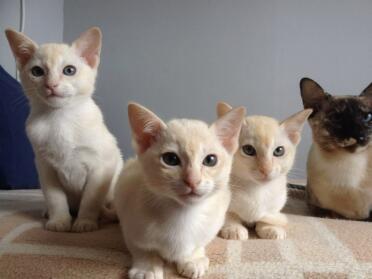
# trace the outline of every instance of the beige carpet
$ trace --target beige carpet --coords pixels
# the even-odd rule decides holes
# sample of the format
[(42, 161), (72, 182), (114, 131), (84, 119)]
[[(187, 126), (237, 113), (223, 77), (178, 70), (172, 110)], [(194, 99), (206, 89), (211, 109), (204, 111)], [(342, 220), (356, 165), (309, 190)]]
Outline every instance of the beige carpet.
[[(245, 242), (227, 241), (217, 238), (208, 246), (208, 254), (211, 260), (210, 270), (204, 278), (209, 279), (270, 278), (372, 278), (372, 223), (319, 218), (304, 216), (309, 214), (301, 192), (293, 193), (286, 209), (289, 214), (288, 239), (280, 241), (256, 239), (254, 232), (251, 232), (251, 239)], [(130, 261), (130, 257), (124, 247), (118, 224), (103, 224), (99, 231), (81, 234), (71, 233), (55, 233), (43, 230), (42, 226), (44, 221), (41, 217), (43, 206), (42, 197), (38, 191), (0, 192), (0, 278), (112, 278), (125, 278)], [(172, 265), (168, 265), (166, 278), (179, 278), (175, 273)]]

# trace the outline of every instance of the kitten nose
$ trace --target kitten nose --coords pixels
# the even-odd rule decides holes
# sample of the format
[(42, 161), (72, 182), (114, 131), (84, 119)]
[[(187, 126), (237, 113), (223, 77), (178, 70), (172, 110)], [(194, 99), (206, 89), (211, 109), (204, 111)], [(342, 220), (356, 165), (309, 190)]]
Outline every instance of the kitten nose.
[(58, 86), (58, 83), (53, 83), (55, 84), (51, 83), (46, 83), (45, 86), (46, 88), (52, 90)]
[(192, 189), (193, 191), (200, 183), (200, 178), (199, 180), (195, 179), (185, 178), (184, 180), (183, 178), (183, 182), (187, 185), (186, 186)]

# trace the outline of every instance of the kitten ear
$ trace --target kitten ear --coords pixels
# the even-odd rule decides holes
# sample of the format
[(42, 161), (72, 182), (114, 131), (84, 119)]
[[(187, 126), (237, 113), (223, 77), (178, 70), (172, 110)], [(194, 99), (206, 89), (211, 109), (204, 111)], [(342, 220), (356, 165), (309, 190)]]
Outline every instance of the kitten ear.
[(75, 40), (72, 44), (72, 46), (78, 54), (80, 56), (85, 59), (89, 66), (93, 68), (97, 68), (99, 64), (102, 40), (102, 35), (101, 30), (97, 27), (92, 27), (80, 35), (78, 39)]
[(327, 94), (329, 97), (329, 94), (325, 93), (325, 92), (321, 86), (313, 80), (305, 77), (301, 79), (300, 83), (301, 95), (303, 103), (305, 109), (307, 108), (311, 108), (315, 111), (313, 112), (315, 113), (320, 109), (322, 102), (326, 100), (327, 98)]
[(289, 138), (291, 142), (295, 145), (296, 145), (300, 142), (302, 129), (306, 121), (313, 111), (312, 109), (305, 109), (291, 116), (285, 120), (280, 123), (281, 127), (283, 127)]
[(362, 96), (372, 97), (372, 83), (371, 83), (362, 91), (363, 92), (359, 95)]
[(217, 105), (216, 109), (217, 113), (217, 116), (220, 117), (224, 115), (228, 112), (232, 110), (232, 106), (231, 106), (228, 104), (224, 102), (218, 102)]
[(128, 114), (130, 125), (132, 130), (133, 136), (135, 143), (136, 151), (140, 154), (146, 151), (155, 141), (160, 132), (166, 128), (166, 124), (158, 117), (152, 112), (146, 108), (136, 103), (131, 102), (128, 106)]
[(239, 107), (229, 111), (214, 122), (211, 127), (215, 132), (220, 141), (225, 148), (230, 154), (234, 154), (238, 146), (238, 140), (241, 128), (242, 122), (244, 118), (246, 112), (244, 107)]
[(19, 68), (24, 66), (29, 60), (33, 55), (38, 47), (37, 44), (25, 35), (12, 29), (6, 29), (5, 32), (8, 41), (11, 49), (15, 58), (17, 62), (17, 67)]

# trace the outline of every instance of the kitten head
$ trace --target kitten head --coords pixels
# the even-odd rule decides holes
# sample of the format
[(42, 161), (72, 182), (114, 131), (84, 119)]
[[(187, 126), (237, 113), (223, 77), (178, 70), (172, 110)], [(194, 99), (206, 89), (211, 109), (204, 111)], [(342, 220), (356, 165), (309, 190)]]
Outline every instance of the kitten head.
[[(287, 174), (292, 167), (295, 158), (296, 148), (301, 138), (301, 131), (305, 122), (311, 113), (312, 109), (308, 109), (296, 113), (280, 123), (276, 120), (272, 118), (264, 116), (247, 116), (243, 122), (239, 139), (239, 147), (234, 157), (234, 160), (232, 173), (236, 176), (242, 179), (252, 181), (258, 184), (270, 181), (280, 176)], [(220, 102), (217, 106), (217, 114), (221, 116), (231, 111), (232, 107), (225, 103)]]
[(313, 132), (313, 139), (325, 150), (331, 151), (338, 150), (345, 150), (351, 152), (360, 151), (366, 148), (371, 141), (372, 135), (372, 83), (358, 96), (333, 96), (325, 92), (319, 84), (308, 78), (303, 78), (300, 83), (302, 100), (305, 108), (312, 108), (314, 112), (309, 119), (309, 122)]
[(130, 103), (128, 107), (129, 122), (132, 130), (134, 146), (143, 169), (147, 187), (154, 193), (172, 199), (181, 204), (188, 204), (200, 201), (217, 191), (227, 186), (230, 173), (233, 155), (237, 147), (240, 128), (246, 110), (241, 107), (234, 110), (217, 120), (210, 126), (199, 120), (176, 119), (165, 123), (151, 111), (135, 103)]
[(82, 98), (89, 97), (93, 93), (101, 47), (101, 32), (99, 28), (95, 27), (85, 32), (69, 46), (65, 44), (44, 44), (39, 46), (24, 34), (8, 29), (5, 32), (12, 51), (16, 59), (18, 68), (25, 93), (32, 103), (42, 103), (54, 108), (58, 108), (71, 103)]

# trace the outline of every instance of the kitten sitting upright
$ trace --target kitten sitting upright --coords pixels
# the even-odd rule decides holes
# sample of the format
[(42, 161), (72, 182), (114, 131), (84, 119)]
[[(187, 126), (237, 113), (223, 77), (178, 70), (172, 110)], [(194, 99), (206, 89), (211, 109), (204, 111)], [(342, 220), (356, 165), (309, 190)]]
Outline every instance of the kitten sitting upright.
[[(220, 233), (221, 237), (228, 239), (244, 240), (248, 239), (248, 231), (245, 225), (255, 225), (256, 234), (261, 238), (270, 239), (283, 239), (287, 236), (284, 228), (287, 223), (287, 217), (280, 212), (287, 200), (287, 174), (292, 167), (294, 160), (297, 146), (300, 141), (302, 127), (312, 110), (308, 109), (297, 113), (280, 123), (275, 119), (264, 116), (252, 116), (246, 117), (243, 123), (239, 139), (239, 147), (234, 157), (230, 183), (232, 192), (232, 197), (225, 223)], [(228, 112), (233, 108), (224, 102), (217, 105), (217, 113), (220, 117)]]
[[(97, 222), (101, 212), (108, 212), (104, 206), (109, 206), (113, 198), (113, 187), (116, 179), (122, 167), (122, 158), (114, 137), (108, 130), (104, 123), (101, 111), (92, 99), (99, 62), (101, 46), (101, 31), (97, 28), (91, 28), (83, 34), (69, 46), (64, 44), (46, 44), (39, 46), (26, 36), (10, 29), (6, 30), (6, 35), (17, 62), (23, 88), (31, 106), (31, 110), (26, 123), (26, 131), (33, 147), (40, 182), (46, 202), (49, 219), (46, 224), (46, 229), (54, 231), (70, 231), (81, 232), (95, 230), (98, 226)], [(70, 211), (77, 211), (77, 218), (71, 227), (71, 219)]]
[(307, 168), (308, 172), (307, 191), (310, 204), (333, 211), (347, 218), (356, 219), (363, 219), (368, 218), (372, 204), (372, 87), (372, 83), (358, 96), (333, 96), (324, 92), (321, 86), (311, 79), (303, 78), (300, 83), (302, 100), (305, 108), (313, 108), (314, 112), (309, 119), (313, 135), (313, 144), (309, 153)]
[(237, 148), (240, 128), (245, 112), (244, 108), (237, 108), (219, 119), (210, 126), (200, 120), (176, 119), (165, 123), (149, 110), (132, 102), (128, 107), (129, 120), (133, 135), (133, 143), (138, 157), (127, 161), (116, 186), (115, 203), (125, 242), (133, 258), (132, 266), (129, 272), (129, 279), (146, 278), (163, 279), (163, 260), (176, 263), (178, 272), (187, 278), (198, 278), (204, 274), (210, 264), (205, 254), (205, 247), (216, 235), (223, 224), (230, 199), (230, 190), (228, 184), (233, 155)]

